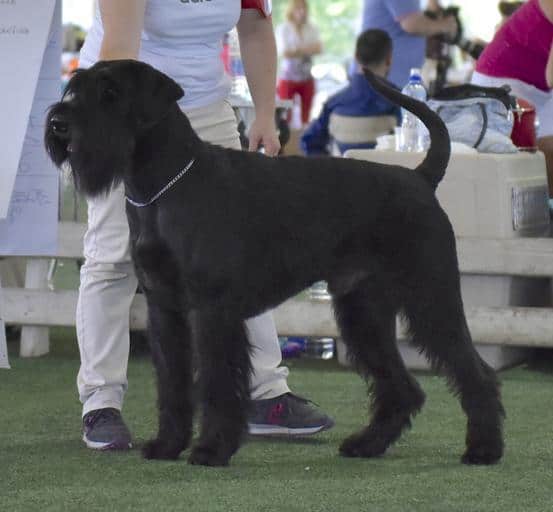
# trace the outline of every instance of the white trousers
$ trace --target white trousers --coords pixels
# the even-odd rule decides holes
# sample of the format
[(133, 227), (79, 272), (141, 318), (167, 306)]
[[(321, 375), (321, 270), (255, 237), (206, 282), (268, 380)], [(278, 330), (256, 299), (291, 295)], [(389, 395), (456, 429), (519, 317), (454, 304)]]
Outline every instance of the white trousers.
[[(125, 210), (124, 191), (121, 185), (108, 195), (88, 200), (88, 229), (84, 238), (85, 263), (82, 267), (76, 321), (81, 364), (77, 379), (79, 396), (83, 406), (83, 415), (90, 411), (104, 407), (122, 408), (124, 395), (127, 388), (127, 365), (129, 353), (129, 318), (130, 306), (137, 288), (137, 282), (130, 256), (129, 231)], [(281, 354), (272, 314), (265, 313), (246, 321), (248, 335), (253, 347), (252, 358), (253, 374), (251, 380), (251, 395), (253, 399), (276, 397), (289, 391), (287, 384), (288, 369), (280, 366)], [(194, 129), (202, 139), (225, 147), (240, 148), (235, 115), (229, 103), (225, 101), (186, 112)]]

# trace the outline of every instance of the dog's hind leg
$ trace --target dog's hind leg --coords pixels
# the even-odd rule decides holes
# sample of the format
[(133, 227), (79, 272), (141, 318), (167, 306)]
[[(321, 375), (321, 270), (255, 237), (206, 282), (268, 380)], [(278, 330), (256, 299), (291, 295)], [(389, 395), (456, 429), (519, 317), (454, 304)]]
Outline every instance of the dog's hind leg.
[(228, 465), (230, 458), (238, 449), (241, 441), (247, 430), (247, 418), (249, 402), (249, 382), (251, 370), (250, 355), (250, 346), (246, 333), (243, 320), (232, 315), (221, 307), (219, 311), (201, 311), (194, 314), (193, 329), (200, 358), (200, 379), (203, 409), (200, 436), (193, 449), (189, 459), (189, 463), (212, 466), (223, 466)]
[(418, 347), (422, 348), (432, 364), (436, 369), (443, 368), (453, 391), (460, 396), (461, 405), (468, 418), (466, 441), (466, 451), (461, 461), (468, 464), (491, 464), (497, 462), (503, 454), (502, 423), (504, 412), (500, 399), (499, 385), (495, 373), (480, 357), (473, 345), (464, 314), (460, 290), (460, 284), (454, 247), (451, 243), (451, 254), (440, 253), (433, 256), (428, 251), (419, 263), (418, 276), (424, 276), (422, 281), (415, 285), (408, 294), (405, 308), (414, 342)]
[(183, 450), (188, 446), (192, 433), (193, 407), (192, 364), (192, 354), (189, 328), (182, 313), (178, 311), (166, 309), (160, 306), (160, 302), (153, 299), (147, 295), (149, 319), (148, 331), (153, 360), (157, 375), (158, 391), (159, 427), (157, 438), (146, 443), (142, 450), (144, 457), (148, 459), (176, 459)]
[(422, 407), (425, 397), (419, 385), (406, 369), (397, 348), (395, 340), (395, 322), (396, 308), (388, 300), (383, 298), (380, 287), (376, 288), (370, 283), (366, 282), (345, 295), (334, 298), (334, 306), (337, 322), (348, 349), (348, 355), (359, 373), (367, 380), (372, 376), (372, 417), (369, 425), (357, 433), (345, 439), (340, 448), (341, 455), (353, 457), (373, 457), (382, 455), (390, 445), (399, 438), (403, 430), (411, 426), (411, 419)]

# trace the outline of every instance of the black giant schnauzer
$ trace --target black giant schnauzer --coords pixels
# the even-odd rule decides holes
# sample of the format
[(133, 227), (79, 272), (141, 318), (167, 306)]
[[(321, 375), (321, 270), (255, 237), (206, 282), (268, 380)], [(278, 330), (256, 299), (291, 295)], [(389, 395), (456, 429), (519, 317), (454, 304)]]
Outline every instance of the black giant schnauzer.
[(366, 379), (373, 377), (372, 418), (368, 426), (344, 441), (339, 450), (347, 457), (381, 456), (400, 435), (423, 404), (425, 395), (403, 364), (395, 343), (394, 320), (399, 311), (408, 319), (413, 341), (435, 366), (443, 369), (468, 418), (466, 449), (461, 461), (471, 464), (493, 464), (502, 457), (502, 409), (496, 376), (475, 351), (463, 312), (454, 235), (449, 221), (434, 195), (450, 156), (448, 131), (437, 115), (424, 105), (402, 95), (371, 74), (366, 77), (380, 93), (418, 115), (431, 132), (431, 146), (423, 162), (415, 169), (347, 159), (287, 157), (271, 158), (258, 154), (221, 148), (201, 141), (176, 103), (184, 92), (174, 81), (144, 63), (124, 61), (101, 62), (75, 74), (67, 86), (63, 101), (52, 106), (48, 114), (45, 143), (52, 160), (60, 167), (66, 161), (72, 170), (77, 188), (89, 197), (107, 193), (114, 185), (124, 181), (133, 260), (149, 308), (149, 332), (159, 388), (159, 433), (142, 448), (145, 458), (174, 459), (189, 445), (192, 432), (193, 406), (191, 361), (193, 352), (199, 355), (200, 385), (203, 410), (200, 435), (188, 459), (193, 464), (226, 465), (239, 446), (246, 429), (249, 394), (250, 348), (243, 321), (275, 306), (319, 280), (328, 281), (337, 322), (357, 371)]

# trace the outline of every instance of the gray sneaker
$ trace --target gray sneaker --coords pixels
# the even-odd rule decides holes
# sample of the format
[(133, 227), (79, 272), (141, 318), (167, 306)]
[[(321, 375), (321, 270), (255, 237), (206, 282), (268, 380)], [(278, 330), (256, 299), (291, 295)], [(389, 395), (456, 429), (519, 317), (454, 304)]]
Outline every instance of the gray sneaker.
[(252, 410), (249, 417), (248, 429), (250, 434), (255, 435), (305, 436), (315, 434), (322, 431), (331, 429), (334, 425), (334, 420), (320, 410), (310, 401), (289, 392), (274, 398), (262, 400), (254, 400), (252, 404)]
[(88, 448), (98, 450), (127, 450), (132, 447), (131, 440), (131, 435), (119, 411), (113, 408), (104, 408), (91, 411), (83, 417), (83, 440)]

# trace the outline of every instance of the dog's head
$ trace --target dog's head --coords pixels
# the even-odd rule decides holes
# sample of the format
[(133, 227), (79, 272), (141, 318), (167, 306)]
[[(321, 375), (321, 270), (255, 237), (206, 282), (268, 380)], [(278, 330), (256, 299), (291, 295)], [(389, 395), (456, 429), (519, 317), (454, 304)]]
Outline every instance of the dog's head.
[(105, 193), (121, 181), (131, 166), (137, 141), (164, 118), (184, 93), (180, 86), (167, 76), (148, 65), (134, 60), (99, 61), (88, 70), (78, 70), (69, 81), (61, 101), (50, 108), (46, 118), (45, 145), (49, 156), (59, 168), (66, 163), (71, 169), (77, 189), (90, 197)]

